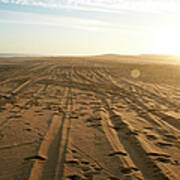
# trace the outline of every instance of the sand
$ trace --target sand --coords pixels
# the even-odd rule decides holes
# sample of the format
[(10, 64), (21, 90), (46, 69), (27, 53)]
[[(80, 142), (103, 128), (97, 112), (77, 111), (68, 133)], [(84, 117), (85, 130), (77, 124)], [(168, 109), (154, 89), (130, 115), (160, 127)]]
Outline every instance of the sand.
[(83, 57), (68, 57), (0, 58), (0, 176), (0, 180), (120, 180), (163, 180), (167, 179), (180, 180), (180, 69), (179, 65), (164, 63), (158, 63), (157, 59), (147, 60), (140, 57), (107, 55), (109, 56)]

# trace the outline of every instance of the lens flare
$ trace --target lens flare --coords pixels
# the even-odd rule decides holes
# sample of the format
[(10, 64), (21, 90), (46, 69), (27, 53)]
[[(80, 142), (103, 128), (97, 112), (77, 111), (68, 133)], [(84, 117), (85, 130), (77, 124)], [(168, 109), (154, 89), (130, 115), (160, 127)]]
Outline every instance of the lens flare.
[(131, 71), (131, 75), (133, 78), (137, 78), (140, 77), (140, 73), (141, 74), (139, 70), (137, 69), (135, 69)]

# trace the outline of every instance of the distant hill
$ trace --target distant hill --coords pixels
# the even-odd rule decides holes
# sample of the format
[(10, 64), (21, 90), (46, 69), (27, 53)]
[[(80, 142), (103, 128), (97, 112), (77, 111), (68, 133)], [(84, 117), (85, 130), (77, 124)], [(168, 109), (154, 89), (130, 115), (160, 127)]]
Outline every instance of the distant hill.
[(140, 57), (155, 58), (170, 58), (177, 57), (175, 55), (161, 54), (144, 54), (134, 55), (130, 55), (126, 54), (128, 55), (124, 54), (126, 55), (122, 54), (104, 54), (100, 55), (97, 55), (97, 57), (130, 57), (128, 58), (137, 57), (139, 58)]
[(157, 59), (162, 58), (172, 58), (177, 57), (173, 55), (169, 55), (167, 54), (168, 55), (164, 54), (142, 54), (138, 56), (141, 56), (139, 57), (153, 58), (159, 58)]
[(119, 62), (132, 63), (149, 63), (171, 64), (180, 64), (180, 57), (172, 55), (160, 54), (146, 54), (134, 55), (130, 55), (112, 54), (102, 54), (104, 55), (100, 55), (94, 56), (95, 59), (103, 61), (114, 61)]
[(126, 54), (128, 55), (124, 54), (101, 54), (103, 55), (98, 55), (95, 57), (112, 57), (117, 58), (124, 57), (128, 57), (133, 58), (131, 57), (136, 57), (139, 55), (130, 55)]
[(8, 57), (6, 58), (11, 57), (34, 57), (41, 56), (43, 55), (39, 55), (35, 54), (37, 55), (33, 54), (28, 54), (14, 53), (0, 53), (0, 57)]

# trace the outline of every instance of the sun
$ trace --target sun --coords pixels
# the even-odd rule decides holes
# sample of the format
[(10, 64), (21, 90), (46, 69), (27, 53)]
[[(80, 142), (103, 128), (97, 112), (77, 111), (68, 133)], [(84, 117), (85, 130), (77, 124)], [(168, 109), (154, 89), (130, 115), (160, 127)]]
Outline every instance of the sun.
[(154, 32), (152, 46), (153, 51), (158, 54), (170, 54), (178, 56), (180, 56), (180, 25), (177, 25), (177, 24), (173, 26), (171, 25), (167, 25), (169, 26), (160, 29)]

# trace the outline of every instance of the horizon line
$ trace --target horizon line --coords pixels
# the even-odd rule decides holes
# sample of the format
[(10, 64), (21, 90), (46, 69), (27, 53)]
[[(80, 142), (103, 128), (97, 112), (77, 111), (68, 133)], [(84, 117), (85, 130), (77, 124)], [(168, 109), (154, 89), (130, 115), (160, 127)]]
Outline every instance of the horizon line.
[(0, 53), (0, 58), (17, 57), (65, 57), (63, 56), (70, 57), (74, 57), (78, 56), (76, 57), (83, 56), (81, 57), (92, 56), (104, 56), (111, 55), (128, 56), (168, 56), (179, 57), (180, 55), (174, 54), (169, 54), (153, 53), (116, 53), (109, 52), (105, 53), (101, 53), (87, 54), (55, 54), (57, 53), (51, 54), (45, 54), (29, 53)]

